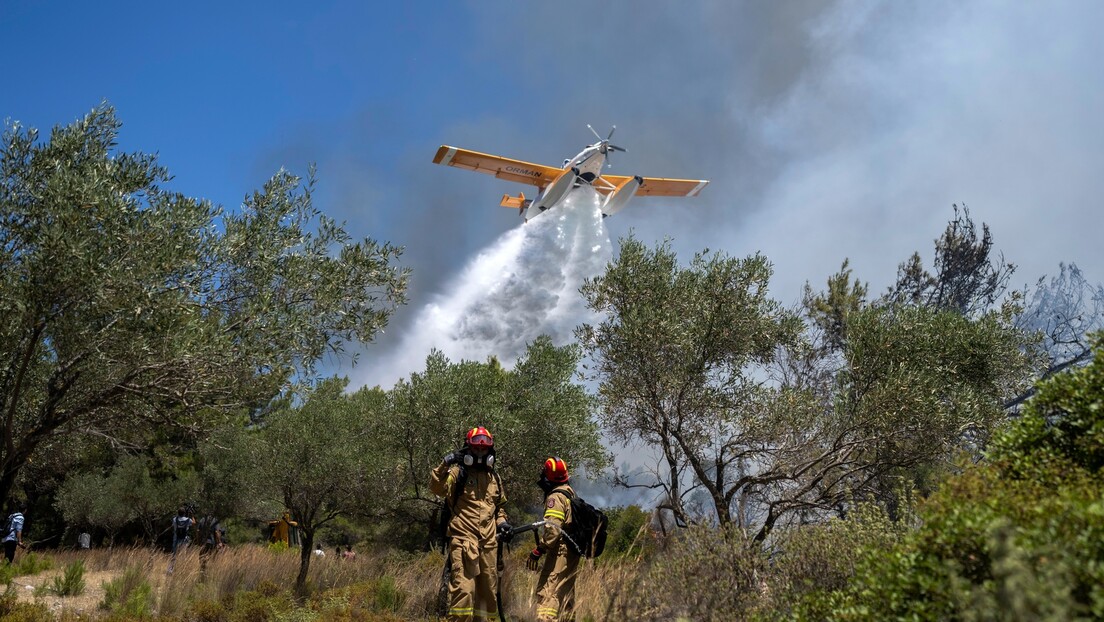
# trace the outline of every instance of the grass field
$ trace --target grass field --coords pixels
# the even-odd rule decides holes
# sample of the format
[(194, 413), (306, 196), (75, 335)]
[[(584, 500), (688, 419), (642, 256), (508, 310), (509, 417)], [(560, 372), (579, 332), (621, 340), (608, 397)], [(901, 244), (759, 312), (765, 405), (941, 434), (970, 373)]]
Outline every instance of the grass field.
[[(38, 554), (39, 565), (49, 563), (49, 569), (14, 577), (0, 608), (0, 618), (31, 622), (41, 620), (169, 620), (215, 622), (282, 620), (433, 620), (443, 556), (434, 552), (415, 555), (361, 551), (356, 559), (312, 558), (306, 593), (297, 599), (292, 592), (299, 565), (299, 549), (278, 550), (256, 545), (227, 548), (210, 558), (203, 570), (197, 550), (183, 551), (174, 562), (169, 554), (147, 548), (121, 548), (84, 551), (61, 551)], [(617, 586), (632, 585), (636, 564), (629, 561), (596, 565), (585, 561), (577, 584), (578, 620), (604, 619)], [(509, 551), (502, 586), (503, 605), (510, 620), (533, 620), (533, 593), (537, 574), (525, 569), (526, 546)], [(58, 596), (47, 589), (71, 564), (83, 561), (85, 586), (79, 595)]]

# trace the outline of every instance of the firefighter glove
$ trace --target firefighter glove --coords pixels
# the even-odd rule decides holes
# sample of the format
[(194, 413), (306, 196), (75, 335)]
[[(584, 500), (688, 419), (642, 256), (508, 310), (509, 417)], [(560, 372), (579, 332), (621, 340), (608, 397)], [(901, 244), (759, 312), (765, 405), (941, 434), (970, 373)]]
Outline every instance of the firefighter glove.
[(512, 525), (504, 521), (497, 526), (497, 535), (500, 540), (507, 542), (511, 539), (511, 532), (513, 528)]
[(461, 455), (459, 451), (454, 451), (449, 453), (444, 456), (443, 460), (446, 465), (452, 465), (458, 463), (461, 459)]
[(538, 570), (539, 565), (539, 561), (544, 552), (538, 547), (533, 550), (528, 557), (526, 564), (526, 567), (530, 570), (534, 571)]

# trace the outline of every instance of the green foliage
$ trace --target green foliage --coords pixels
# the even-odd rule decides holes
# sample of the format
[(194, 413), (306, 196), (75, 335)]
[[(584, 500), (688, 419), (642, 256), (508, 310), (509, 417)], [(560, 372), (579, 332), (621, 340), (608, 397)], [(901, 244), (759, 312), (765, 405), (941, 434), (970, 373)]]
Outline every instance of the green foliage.
[(274, 619), (278, 616), (294, 611), (297, 607), (289, 591), (270, 586), (270, 589), (259, 589), (254, 591), (240, 592), (235, 594), (229, 614), (229, 622), (267, 622)]
[(839, 272), (828, 279), (827, 292), (817, 293), (806, 283), (804, 294), (803, 304), (812, 323), (824, 333), (826, 340), (826, 347), (841, 349), (847, 340), (848, 327), (853, 316), (866, 306), (868, 289), (866, 285), (857, 281), (852, 281), (851, 270), (848, 266), (849, 262), (845, 259)]
[(924, 469), (947, 459), (962, 445), (965, 434), (982, 441), (1003, 417), (1002, 403), (1010, 386), (1026, 383), (1031, 371), (1020, 349), (1024, 342), (1020, 333), (1012, 327), (1007, 313), (991, 312), (972, 319), (953, 311), (942, 311), (924, 307), (870, 307), (856, 314), (851, 320), (848, 339), (843, 354), (847, 365), (840, 374), (835, 406), (841, 424), (876, 430), (878, 442), (865, 444), (866, 459), (884, 467), (909, 469), (916, 487), (926, 492), (932, 485), (923, 478)]
[(470, 361), (452, 362), (438, 351), (427, 357), (425, 370), (396, 385), (391, 391), (371, 397), (383, 406), (383, 415), (377, 418), (373, 433), (390, 441), (385, 450), (389, 468), (384, 478), (389, 487), (373, 500), (373, 507), (389, 516), (388, 540), (410, 549), (424, 548), (433, 510), (440, 502), (426, 489), (429, 473), (447, 453), (460, 447), (466, 430), (479, 424), (488, 427), (495, 436), (497, 470), (516, 508), (540, 500), (534, 473), (549, 455), (562, 457), (573, 471), (598, 472), (609, 460), (600, 442), (598, 428), (591, 415), (594, 404), (584, 387), (573, 381), (581, 352), (574, 346), (556, 347), (548, 337), (540, 337), (531, 344), (512, 370), (504, 369), (493, 359), (483, 363)]
[(55, 622), (55, 617), (43, 603), (29, 603), (17, 601), (15, 587), (10, 583), (4, 593), (0, 598), (0, 617), (6, 622)]
[(5, 615), (14, 608), (18, 601), (18, 588), (9, 581), (5, 582), (5, 588), (3, 594), (0, 594), (0, 615)]
[(1010, 476), (1031, 477), (1035, 469), (1047, 470), (1057, 462), (1068, 463), (1075, 468), (1098, 474), (1104, 466), (1104, 367), (1100, 354), (1104, 349), (1104, 333), (1098, 333), (1092, 339), (1096, 357), (1090, 365), (1073, 373), (1053, 376), (1039, 384), (1038, 391), (1017, 423), (992, 444), (990, 459), (1003, 466)]
[(103, 529), (108, 533), (110, 543), (121, 528), (133, 521), (137, 521), (147, 538), (152, 540), (157, 531), (156, 523), (165, 516), (172, 515), (182, 499), (193, 498), (196, 488), (194, 472), (183, 472), (177, 477), (154, 477), (151, 473), (149, 460), (141, 456), (123, 456), (105, 476), (89, 473), (77, 475), (66, 480), (58, 491), (56, 506), (70, 525)]
[(1027, 619), (1054, 620), (1099, 619), (1104, 616), (1104, 497), (1097, 443), (1104, 422), (1101, 344), (1098, 339), (1096, 357), (1088, 368), (1057, 375), (1043, 383), (1035, 400), (994, 439), (990, 460), (948, 480), (921, 508), (922, 526), (888, 551), (870, 546), (847, 586), (805, 601), (804, 617), (817, 618), (816, 612), (831, 611), (830, 619), (857, 620), (908, 619), (1011, 620)]
[(608, 520), (606, 545), (603, 554), (599, 559), (604, 564), (617, 557), (638, 557), (649, 552), (653, 549), (654, 542), (650, 529), (651, 514), (642, 510), (639, 506), (631, 505), (604, 509)]
[(347, 379), (330, 379), (320, 383), (300, 406), (285, 406), (268, 415), (263, 428), (241, 448), (251, 457), (254, 472), (249, 476), (258, 490), (280, 499), (298, 523), (303, 535), (300, 570), (296, 586), (303, 587), (312, 557), (309, 553), (318, 529), (338, 516), (356, 513), (366, 507), (371, 515), (373, 501), (383, 497), (382, 491), (389, 474), (381, 460), (387, 455), (387, 439), (374, 431), (380, 414), (365, 405), (370, 393), (344, 394)]
[(142, 568), (137, 566), (133, 566), (126, 569), (122, 576), (103, 584), (104, 592), (104, 599), (99, 605), (101, 609), (106, 610), (116, 615), (134, 618), (146, 618), (150, 616), (154, 603), (152, 588)]
[(384, 576), (377, 581), (376, 588), (376, 610), (387, 612), (398, 612), (406, 600), (406, 596), (396, 585), (394, 578), (389, 576)]
[(58, 596), (74, 596), (81, 595), (84, 591), (86, 584), (84, 576), (85, 570), (83, 561), (79, 560), (67, 566), (62, 575), (55, 577), (51, 584), (41, 586), (35, 591), (36, 595), (51, 593)]
[(15, 576), (19, 576), (34, 575), (49, 569), (53, 568), (53, 561), (50, 557), (37, 554), (38, 553), (29, 552), (20, 556), (14, 564), (0, 564), (0, 584), (10, 585)]
[(391, 266), (400, 249), (368, 240), (356, 242), (336, 223), (312, 206), (312, 184), (281, 170), (234, 213), (163, 189), (171, 174), (150, 155), (116, 151), (120, 124), (111, 108), (103, 105), (69, 126), (55, 128), (45, 143), (36, 131), (10, 126), (0, 145), (0, 406), (11, 418), (0, 442), (0, 497), (7, 497), (21, 468), (51, 441), (76, 429), (91, 429), (111, 437), (142, 438), (153, 425), (191, 435), (210, 429), (228, 413), (258, 408), (298, 379), (311, 379), (320, 356), (350, 340), (369, 340), (386, 322), (395, 304), (405, 301), (406, 273)]
[(224, 604), (220, 601), (204, 600), (199, 600), (189, 603), (187, 618), (196, 622), (228, 622), (229, 614)]
[(590, 308), (607, 319), (596, 325), (583, 325), (577, 332), (593, 361), (591, 371), (599, 382), (600, 419), (611, 439), (626, 443), (637, 439), (661, 449), (668, 474), (663, 482), (669, 507), (683, 522), (696, 518), (686, 506), (688, 490), (681, 481), (689, 475), (708, 495), (716, 521), (723, 525), (740, 519), (732, 504), (744, 485), (740, 475), (755, 449), (766, 442), (762, 435), (771, 424), (762, 404), (771, 398), (760, 377), (783, 345), (796, 343), (801, 327), (800, 320), (767, 294), (772, 267), (765, 257), (730, 258), (720, 253), (696, 255), (687, 267), (680, 266), (668, 242), (650, 250), (632, 237), (621, 242), (620, 254), (604, 275), (587, 281), (580, 290)]
[(792, 591), (802, 591), (814, 588), (844, 588), (853, 574), (857, 559), (868, 550), (889, 550), (908, 529), (899, 522), (893, 523), (881, 507), (873, 503), (860, 503), (844, 518), (834, 518), (824, 523), (805, 525), (792, 530), (785, 536), (780, 536), (782, 550), (775, 558), (775, 576), (782, 586)]

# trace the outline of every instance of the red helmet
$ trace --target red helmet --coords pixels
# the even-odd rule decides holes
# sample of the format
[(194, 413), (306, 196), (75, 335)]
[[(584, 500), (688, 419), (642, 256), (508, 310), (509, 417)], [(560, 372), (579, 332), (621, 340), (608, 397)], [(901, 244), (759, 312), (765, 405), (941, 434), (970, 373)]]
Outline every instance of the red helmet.
[(569, 478), (567, 466), (565, 462), (559, 458), (553, 457), (547, 459), (544, 463), (541, 474), (546, 479), (551, 482), (559, 484), (567, 482)]
[(465, 436), (465, 444), (471, 447), (477, 447), (489, 449), (493, 447), (494, 443), (493, 437), (489, 431), (481, 426), (470, 429)]

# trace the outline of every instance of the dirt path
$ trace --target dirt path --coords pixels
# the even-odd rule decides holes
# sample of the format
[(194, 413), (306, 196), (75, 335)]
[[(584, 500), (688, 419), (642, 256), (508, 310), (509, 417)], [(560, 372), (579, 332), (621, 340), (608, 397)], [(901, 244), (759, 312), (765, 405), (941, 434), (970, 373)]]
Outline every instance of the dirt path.
[(39, 586), (52, 584), (54, 579), (64, 573), (64, 568), (59, 568), (28, 576), (18, 576), (12, 581), (17, 590), (17, 597), (20, 602), (36, 602), (45, 604), (51, 613), (56, 615), (64, 609), (79, 613), (93, 613), (104, 598), (104, 584), (118, 577), (120, 573), (116, 571), (85, 571), (85, 589), (81, 595), (61, 597), (51, 594), (35, 596), (35, 591)]

